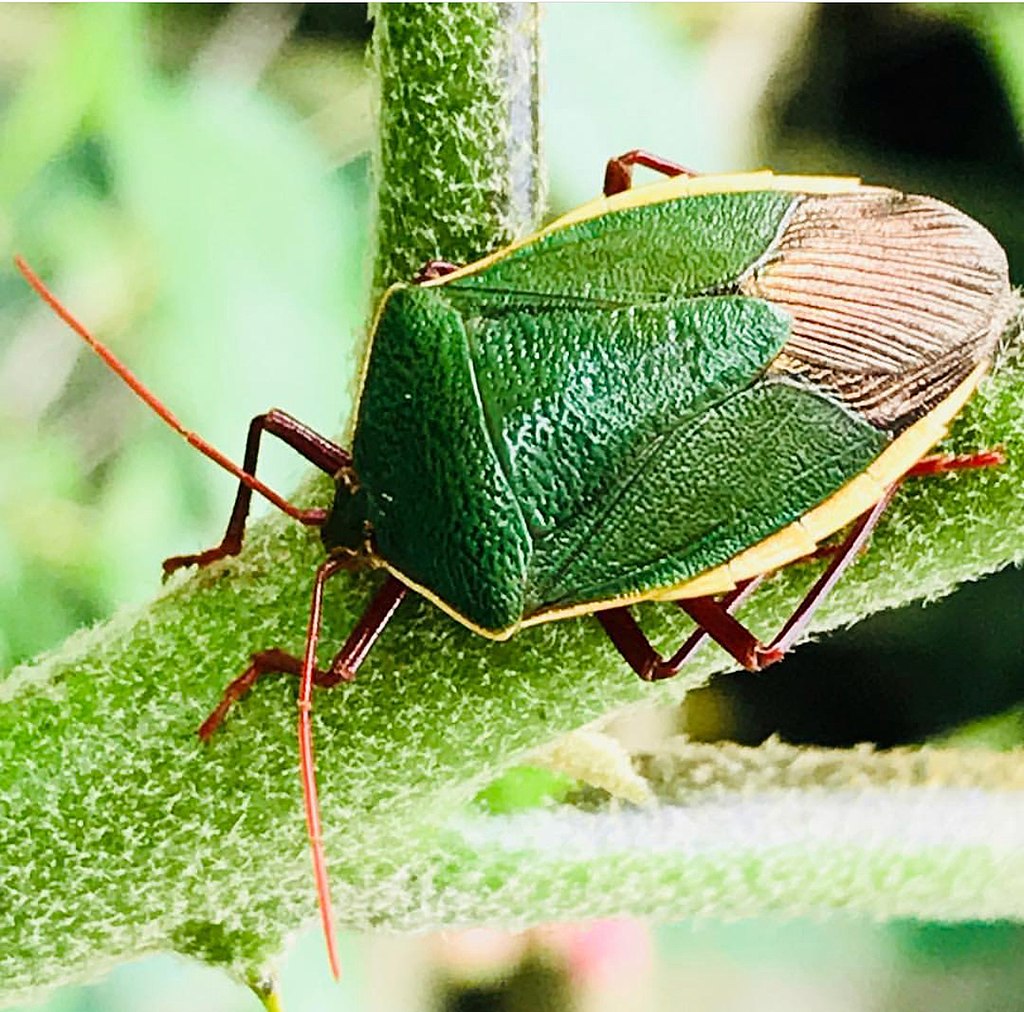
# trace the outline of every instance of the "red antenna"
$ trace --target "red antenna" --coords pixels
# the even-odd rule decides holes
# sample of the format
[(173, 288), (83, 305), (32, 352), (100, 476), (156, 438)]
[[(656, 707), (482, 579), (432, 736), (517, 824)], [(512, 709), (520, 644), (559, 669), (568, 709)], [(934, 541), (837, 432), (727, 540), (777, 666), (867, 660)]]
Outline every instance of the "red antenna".
[(19, 254), (14, 257), (15, 265), (35, 291), (66, 324), (81, 337), (127, 386), (163, 420), (192, 446), (291, 517), (305, 523), (310, 523), (309, 513), (293, 505), (253, 475), (245, 471), (200, 435), (186, 428), (170, 410), (115, 356), (113, 352), (91, 334), (87, 329), (50, 291)]
[[(321, 917), (332, 975), (339, 979), (340, 969), (322, 836), (313, 754), (310, 714), (317, 639), (322, 611), (323, 584), (327, 577), (345, 566), (341, 560), (330, 559), (318, 572), (304, 660), (296, 673), (300, 675), (299, 716), (300, 768), (307, 824)], [(185, 427), (178, 419), (149, 389), (54, 296), (21, 256), (15, 256), (14, 261), (18, 269), (36, 292), (65, 323), (80, 336), (141, 400), (191, 445), (290, 516), (305, 523), (322, 523), (321, 511), (302, 510), (292, 505), (253, 475), (242, 469), (201, 436)], [(247, 690), (263, 671), (255, 665), (229, 687), (222, 702), (200, 730), (200, 737), (208, 738), (238, 694), (234, 689), (242, 683)], [(366, 644), (367, 650), (401, 598), (403, 591), (398, 594)], [(277, 665), (274, 670), (289, 670), (288, 666)], [(269, 651), (273, 655), (277, 661), (279, 652)]]
[(318, 570), (314, 586), (313, 597), (301, 670), (298, 700), (298, 733), (300, 757), (300, 771), (307, 828), (322, 928), (331, 972), (336, 981), (340, 978), (341, 972), (323, 840), (321, 818), (313, 750), (313, 740), (311, 719), (312, 703), (312, 690), (316, 668), (316, 655), (323, 605), (323, 590), (325, 582), (344, 565), (339, 559), (328, 559)]

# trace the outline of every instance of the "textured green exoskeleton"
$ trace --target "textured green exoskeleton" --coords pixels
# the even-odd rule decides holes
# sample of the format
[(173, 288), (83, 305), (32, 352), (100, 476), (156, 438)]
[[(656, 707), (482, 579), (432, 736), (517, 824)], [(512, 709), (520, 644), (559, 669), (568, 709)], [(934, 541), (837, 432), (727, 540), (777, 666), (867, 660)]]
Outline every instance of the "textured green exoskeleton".
[[(905, 475), (997, 463), (998, 452), (922, 461), (978, 384), (1009, 315), (1011, 299), (1004, 253), (982, 226), (939, 201), (829, 177), (699, 176), (638, 150), (608, 162), (604, 196), (526, 240), (462, 269), (435, 262), (412, 284), (391, 288), (378, 311), (361, 389), (350, 453), (324, 445), (290, 418), (272, 421), (302, 452), (338, 478), (334, 507), (319, 523), (329, 559), (317, 570), (304, 658), (264, 650), (229, 688), (200, 733), (211, 733), (232, 701), (267, 670), (300, 674), (300, 756), (311, 844), (328, 947), (336, 963), (315, 787), (309, 714), (313, 683), (326, 687), (350, 679), (410, 587), (482, 635), (504, 639), (526, 624), (593, 612), (630, 668), (647, 681), (673, 677), (708, 635), (751, 671), (780, 659), (861, 547)], [(821, 540), (850, 525), (832, 560), (774, 639), (764, 644), (730, 614), (767, 572), (815, 552)], [(326, 670), (314, 668), (324, 582), (344, 567), (381, 564), (391, 572)], [(626, 605), (649, 598), (676, 599), (698, 627), (675, 653), (663, 657), (648, 641)], [(674, 177), (665, 183), (632, 190), (630, 165), (640, 163)]]
[(778, 177), (766, 174), (672, 181), (603, 200), (524, 242), (435, 282), (391, 288), (379, 310), (360, 398), (352, 449), (358, 496), (342, 485), (324, 535), (326, 547), (352, 546), (351, 532), (364, 522), (375, 554), (395, 575), (483, 634), (503, 638), (525, 623), (656, 596), (686, 596), (685, 585), (798, 520), (861, 474), (905, 431), (954, 394), (988, 359), (1002, 327), (1009, 290), (1003, 251), (980, 225), (939, 201), (822, 177)]
[[(433, 261), (414, 283), (391, 288), (378, 311), (360, 394), (351, 453), (277, 409), (252, 419), (242, 468), (190, 431), (63, 307), (23, 262), (18, 263), (34, 288), (168, 424), (240, 481), (222, 544), (204, 552), (165, 560), (166, 573), (238, 553), (251, 496), (256, 491), (303, 523), (319, 526), (329, 557), (317, 570), (303, 658), (274, 649), (258, 651), (199, 730), (209, 739), (233, 703), (269, 672), (299, 675), (300, 768), (321, 913), (333, 970), (338, 966), (313, 767), (311, 688), (351, 680), (410, 587), (482, 635), (501, 639), (529, 624), (595, 611), (615, 647), (639, 676), (652, 681), (676, 675), (706, 635), (751, 671), (780, 659), (862, 546), (904, 477), (999, 463), (999, 452), (923, 460), (982, 378), (1012, 308), (1005, 254), (981, 225), (939, 201), (832, 177), (698, 176), (655, 156), (636, 150), (608, 163), (604, 196), (523, 241), (464, 268)], [(764, 574), (815, 552), (821, 540), (850, 525), (831, 562), (775, 638), (763, 644), (730, 613)], [(369, 564), (391, 572), (326, 670), (316, 666), (324, 584), (336, 572)], [(337, 481), (331, 510), (301, 509), (268, 488), (254, 474), (262, 431), (280, 438)], [(644, 599), (677, 600), (697, 626), (695, 633), (669, 658), (655, 652), (626, 607)], [(633, 163), (674, 176), (665, 183), (631, 189)]]

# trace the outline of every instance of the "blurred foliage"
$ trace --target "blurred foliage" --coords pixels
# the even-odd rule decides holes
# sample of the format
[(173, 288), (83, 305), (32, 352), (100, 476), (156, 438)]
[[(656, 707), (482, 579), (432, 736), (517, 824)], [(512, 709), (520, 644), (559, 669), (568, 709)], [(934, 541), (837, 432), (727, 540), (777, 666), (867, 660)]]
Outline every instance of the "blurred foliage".
[[(327, 432), (338, 429), (340, 396), (354, 381), (364, 315), (368, 215), (366, 161), (340, 162), (369, 145), (367, 89), (359, 46), (298, 40), (284, 46), (296, 17), (267, 25), (261, 10), (192, 8), (185, 32), (182, 13), (128, 5), (82, 5), (50, 10), (7, 9), (8, 32), (21, 34), (25, 65), (5, 67), (8, 99), (0, 137), (0, 234), (35, 265), (78, 312), (193, 426), (230, 451), (239, 451), (247, 418), (275, 403)], [(0, 423), (6, 460), (0, 498), (4, 505), (1, 658), (8, 665), (30, 656), (80, 625), (151, 593), (161, 557), (214, 537), (216, 518), (226, 515), (234, 489), (171, 437), (67, 332), (54, 339), (51, 319), (5, 262), (0, 280)], [(271, 484), (293, 484), (301, 467), (273, 448), (264, 472)], [(267, 61), (274, 60), (280, 91), (252, 87)], [(300, 85), (306, 61), (324, 99), (318, 109)], [(173, 52), (172, 40), (192, 34), (196, 49)], [(318, 143), (329, 116), (334, 143)], [(218, 48), (230, 56), (222, 66), (211, 61)]]
[(490, 813), (505, 814), (560, 801), (576, 786), (576, 782), (563, 774), (538, 767), (522, 765), (511, 769), (490, 784), (478, 794), (475, 801)]
[[(361, 6), (4, 5), (0, 18), (0, 239), (8, 251), (19, 250), (188, 423), (230, 453), (240, 451), (246, 419), (274, 403), (327, 432), (344, 426), (338, 407), (354, 379), (367, 308), (369, 93), (363, 58), (367, 27)], [(1019, 213), (1024, 154), (1024, 5), (848, 5), (554, 5), (545, 12), (546, 84), (543, 112), (554, 211), (593, 195), (607, 156), (640, 144), (708, 171), (767, 163), (789, 170), (850, 172), (948, 198), (989, 225), (1007, 247), (1016, 282), (1024, 281), (1024, 217)], [(4, 259), (0, 277), (0, 671), (155, 589), (162, 557), (217, 540), (233, 494), (232, 483), (171, 437), (38, 305)], [(1023, 741), (1018, 702), (1024, 692), (1021, 575), (1007, 572), (928, 609), (878, 617), (757, 677), (726, 677), (688, 701), (687, 717), (703, 737), (757, 740), (779, 730), (790, 739), (826, 743), (915, 741), (963, 723), (958, 739), (1002, 746)], [(745, 929), (680, 927), (662, 934), (664, 991), (701, 995), (700, 1008), (723, 1008), (744, 970), (758, 1008), (827, 1007), (829, 974), (857, 987), (866, 1009), (887, 988), (886, 1008), (1015, 1008), (1022, 941), (1018, 926), (849, 928), (758, 923)], [(105, 984), (56, 997), (54, 1010), (180, 1008), (188, 985), (191, 1009), (253, 1008), (252, 996), (178, 961), (164, 960), (118, 970)], [(317, 938), (292, 956), (284, 976), (289, 1007), (390, 1008), (387, 984), (323, 990)], [(270, 483), (288, 488), (302, 468), (275, 447), (260, 467)], [(495, 787), (504, 807), (529, 803), (546, 792), (526, 777), (519, 800)], [(960, 982), (979, 964), (978, 988), (943, 989), (943, 975), (954, 962)], [(923, 951), (934, 955), (928, 989), (899, 960), (920, 964)], [(778, 972), (816, 982), (819, 990), (778, 987)], [(724, 982), (706, 983), (708, 962)], [(811, 966), (828, 952), (823, 975)]]

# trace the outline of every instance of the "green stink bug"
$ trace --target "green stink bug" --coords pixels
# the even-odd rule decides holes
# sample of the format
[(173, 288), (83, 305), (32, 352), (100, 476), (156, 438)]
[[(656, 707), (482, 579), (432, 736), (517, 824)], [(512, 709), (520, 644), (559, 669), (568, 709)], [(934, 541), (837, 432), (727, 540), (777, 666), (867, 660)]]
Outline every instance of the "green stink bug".
[[(997, 463), (996, 452), (962, 458), (926, 457), (985, 373), (1012, 306), (1005, 255), (983, 227), (946, 204), (845, 178), (746, 174), (702, 177), (640, 151), (610, 162), (602, 196), (524, 240), (464, 267), (432, 261), (412, 283), (391, 287), (378, 309), (365, 365), (349, 452), (276, 409), (253, 419), (241, 468), (184, 427), (20, 265), (35, 288), (171, 426), (241, 481), (222, 544), (202, 553), (168, 559), (166, 572), (238, 553), (253, 490), (304, 523), (319, 528), (328, 556), (317, 572), (303, 658), (275, 649), (258, 651), (199, 731), (208, 739), (235, 701), (270, 671), (299, 676), (300, 767), (321, 912), (333, 969), (337, 963), (313, 769), (310, 716), (312, 688), (350, 680), (410, 588), (483, 637), (502, 639), (531, 624), (594, 613), (630, 666), (645, 680), (674, 676), (706, 635), (754, 670), (780, 658), (868, 537), (899, 483), (908, 476)], [(825, 572), (774, 640), (764, 645), (730, 614), (766, 573), (823, 551), (833, 556)], [(361, 566), (383, 567), (389, 574), (349, 638), (325, 670), (315, 666), (324, 584), (335, 572)], [(299, 510), (253, 476), (263, 431), (278, 437), (336, 480), (335, 499), (329, 509)], [(668, 659), (656, 653), (627, 609), (641, 600), (675, 601), (697, 624), (698, 630)], [(632, 165), (644, 164), (671, 178), (633, 189)], [(852, 525), (837, 549), (823, 550), (820, 542)]]

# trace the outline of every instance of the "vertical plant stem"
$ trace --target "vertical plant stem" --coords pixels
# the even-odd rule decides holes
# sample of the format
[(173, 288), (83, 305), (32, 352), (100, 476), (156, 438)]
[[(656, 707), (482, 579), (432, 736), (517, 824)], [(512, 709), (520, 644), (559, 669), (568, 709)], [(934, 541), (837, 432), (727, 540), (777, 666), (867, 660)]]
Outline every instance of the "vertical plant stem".
[[(0, 685), (0, 1004), (30, 996), (157, 948), (170, 948), (228, 968), (258, 988), (285, 937), (313, 914), (313, 899), (295, 775), (293, 687), (282, 683), (253, 692), (210, 748), (196, 741), (195, 728), (250, 650), (277, 643), (296, 649), (308, 614), (309, 575), (323, 554), (317, 538), (283, 518), (273, 517), (249, 530), (242, 557), (173, 582), (153, 605), (81, 634)], [(537, 11), (527, 4), (399, 4), (379, 7), (374, 55), (381, 77), (381, 142), (376, 161), (380, 186), (377, 282), (407, 277), (428, 257), (467, 260), (532, 228), (541, 207), (537, 118)], [(426, 778), (438, 792), (464, 777), (425, 755), (438, 747), (468, 776), (478, 775), (491, 749), (471, 754), (504, 710), (473, 706), (466, 740), (455, 746), (433, 732), (485, 682), (461, 645), (450, 657), (443, 639), (474, 640), (422, 607), (415, 647), (405, 658), (430, 668), (426, 676), (373, 687), (373, 666), (362, 673), (356, 699), (388, 711), (379, 717), (335, 693), (345, 724), (335, 733), (319, 726), (320, 779), (338, 902), (350, 924), (355, 907), (346, 893), (368, 876), (384, 885), (396, 914), (410, 892), (371, 870), (374, 859), (392, 852), (394, 828), (364, 849), (353, 839), (386, 811), (405, 832), (402, 796), (410, 779)], [(341, 642), (366, 602), (373, 578), (355, 576), (334, 585), (324, 642)], [(540, 736), (509, 709), (510, 736), (501, 740), (514, 753)], [(314, 502), (329, 502), (330, 490), (322, 479), (299, 493)], [(556, 727), (568, 727), (580, 711), (574, 703)], [(469, 680), (469, 695), (453, 673), (460, 662)], [(331, 710), (318, 698), (318, 723)], [(379, 670), (398, 671), (405, 664), (384, 662)], [(429, 704), (432, 686), (446, 698)]]
[(376, 283), (378, 288), (411, 277), (428, 258), (467, 262), (530, 231), (537, 224), (543, 201), (539, 153), (538, 80), (538, 7), (526, 3), (410, 3), (376, 5), (373, 58), (380, 90), (379, 140), (374, 165), (378, 185)]

